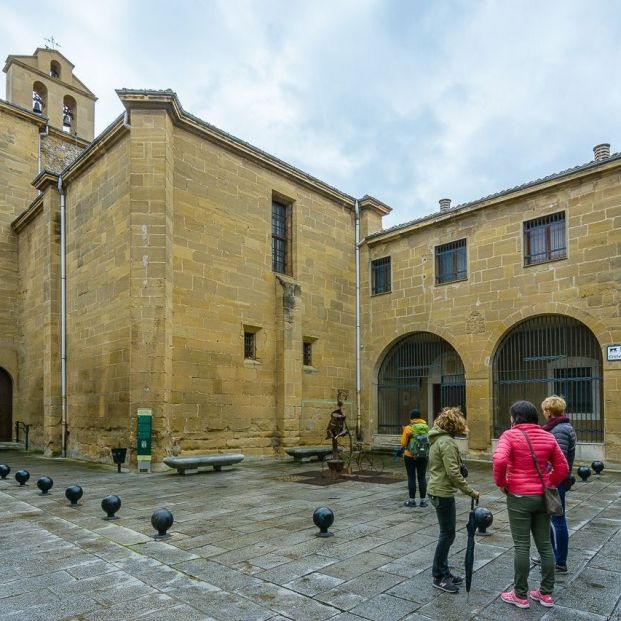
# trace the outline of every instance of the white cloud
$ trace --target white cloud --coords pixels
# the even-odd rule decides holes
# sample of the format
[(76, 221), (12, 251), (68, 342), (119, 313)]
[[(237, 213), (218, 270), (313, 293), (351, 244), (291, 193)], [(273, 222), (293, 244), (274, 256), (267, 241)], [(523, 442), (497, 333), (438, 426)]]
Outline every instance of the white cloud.
[(97, 130), (103, 129), (122, 109), (114, 88), (174, 88), (185, 109), (353, 195), (372, 194), (396, 208), (386, 225), (409, 220), (437, 209), (437, 199), (449, 196), (458, 204), (589, 160), (593, 144), (608, 140), (616, 150), (621, 148), (617, 115), (621, 100), (621, 86), (613, 74), (621, 59), (618, 33), (621, 26), (621, 7), (613, 0), (603, 0), (594, 5), (575, 0), (517, 0), (513, 2), (449, 0), (439, 3), (369, 0), (263, 0), (180, 1), (172, 5), (165, 1), (39, 2), (33, 6), (14, 0), (4, 0), (0, 37), (5, 54), (29, 54), (51, 34), (63, 44), (61, 51), (76, 65), (76, 74), (98, 95)]

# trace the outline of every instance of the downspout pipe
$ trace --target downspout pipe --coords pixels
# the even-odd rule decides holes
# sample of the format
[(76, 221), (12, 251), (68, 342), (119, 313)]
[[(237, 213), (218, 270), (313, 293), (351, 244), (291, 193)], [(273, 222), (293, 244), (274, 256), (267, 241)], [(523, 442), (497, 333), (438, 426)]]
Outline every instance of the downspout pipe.
[(355, 364), (356, 382), (355, 386), (356, 392), (356, 437), (358, 441), (362, 441), (361, 414), (361, 327), (360, 288), (360, 215), (359, 202), (356, 198), (355, 203), (355, 346), (356, 350), (355, 355)]
[(66, 224), (65, 195), (62, 184), (62, 176), (59, 176), (58, 183), (58, 189), (60, 197), (60, 284), (61, 288), (60, 303), (61, 372), (61, 457), (65, 458), (67, 455), (67, 437), (68, 433), (67, 416), (67, 375), (66, 362), (67, 364), (66, 341), (67, 334), (66, 327)]

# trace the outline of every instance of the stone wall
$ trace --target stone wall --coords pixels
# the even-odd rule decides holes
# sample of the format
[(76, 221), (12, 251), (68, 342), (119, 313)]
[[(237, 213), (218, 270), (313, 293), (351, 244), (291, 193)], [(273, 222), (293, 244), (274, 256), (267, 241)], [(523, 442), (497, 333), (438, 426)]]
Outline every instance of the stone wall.
[(130, 265), (129, 261), (130, 239), (128, 140), (116, 144), (78, 177), (68, 183), (66, 191), (67, 219), (67, 352), (67, 385), (68, 455), (110, 460), (109, 447), (128, 446), (129, 422), (130, 324), (129, 291)]

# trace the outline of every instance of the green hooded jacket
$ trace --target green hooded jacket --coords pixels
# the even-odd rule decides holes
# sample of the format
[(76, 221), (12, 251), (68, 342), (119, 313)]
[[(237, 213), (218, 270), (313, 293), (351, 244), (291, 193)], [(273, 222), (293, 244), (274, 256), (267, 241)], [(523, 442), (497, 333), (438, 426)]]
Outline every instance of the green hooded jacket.
[(458, 490), (471, 497), (476, 497), (476, 493), (460, 473), (460, 461), (458, 445), (452, 436), (435, 425), (428, 434), (430, 445), (428, 470), (429, 476), (427, 491), (431, 496), (446, 497), (455, 496)]

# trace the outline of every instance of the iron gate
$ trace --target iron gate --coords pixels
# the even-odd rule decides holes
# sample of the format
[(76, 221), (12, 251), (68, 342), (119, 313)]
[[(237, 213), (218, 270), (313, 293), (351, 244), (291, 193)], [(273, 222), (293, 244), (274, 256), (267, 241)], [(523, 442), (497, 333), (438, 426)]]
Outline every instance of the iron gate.
[(380, 368), (378, 376), (378, 434), (400, 434), (403, 426), (409, 422), (409, 415), (412, 409), (420, 410), (423, 418), (431, 422), (441, 409), (448, 406), (460, 406), (465, 415), (466, 411), (464, 370), (461, 359), (455, 349), (446, 341), (437, 335), (426, 332), (418, 332), (410, 335), (395, 344), (387, 354)]
[(524, 399), (532, 402), (539, 410), (542, 400), (553, 394), (561, 396), (567, 401), (567, 412), (577, 433), (578, 442), (603, 442), (602, 375), (602, 358), (600, 345), (587, 327), (575, 319), (560, 315), (542, 315), (523, 321), (510, 330), (499, 346), (493, 360), (494, 394), (494, 437), (498, 437), (509, 426), (509, 407), (517, 400)]

